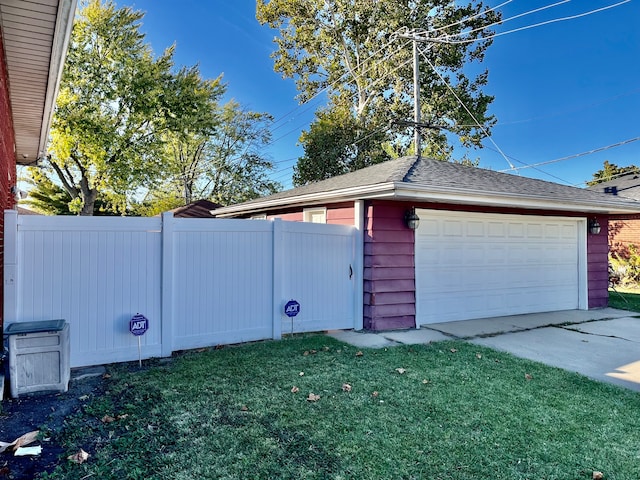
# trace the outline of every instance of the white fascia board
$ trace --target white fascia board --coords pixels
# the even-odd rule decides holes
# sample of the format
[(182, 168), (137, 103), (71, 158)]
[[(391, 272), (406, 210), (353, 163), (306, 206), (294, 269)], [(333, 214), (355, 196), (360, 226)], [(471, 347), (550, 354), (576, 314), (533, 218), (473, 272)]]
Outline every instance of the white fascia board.
[(458, 190), (450, 188), (446, 190), (435, 190), (431, 188), (401, 183), (397, 183), (395, 197), (399, 199), (431, 201), (431, 202), (503, 207), (565, 211), (576, 211), (588, 213), (596, 213), (609, 214), (618, 213), (623, 214), (640, 213), (640, 202), (635, 206), (631, 201), (628, 205), (622, 205), (618, 202), (582, 202), (573, 200), (551, 199), (547, 200), (537, 197), (497, 193), (471, 193), (467, 190)]
[(77, 0), (59, 0), (55, 26), (53, 34), (53, 38), (45, 102), (43, 110), (43, 116), (37, 155), (46, 154), (46, 151), (53, 113), (68, 49), (77, 5)]
[(393, 198), (395, 185), (392, 182), (388, 183), (348, 188), (327, 192), (319, 192), (272, 199), (265, 198), (263, 201), (257, 201), (247, 205), (245, 204), (234, 205), (214, 210), (211, 210), (211, 214), (217, 217), (228, 217), (240, 214), (246, 214), (281, 207), (291, 207), (335, 203), (343, 201), (360, 200), (372, 198)]

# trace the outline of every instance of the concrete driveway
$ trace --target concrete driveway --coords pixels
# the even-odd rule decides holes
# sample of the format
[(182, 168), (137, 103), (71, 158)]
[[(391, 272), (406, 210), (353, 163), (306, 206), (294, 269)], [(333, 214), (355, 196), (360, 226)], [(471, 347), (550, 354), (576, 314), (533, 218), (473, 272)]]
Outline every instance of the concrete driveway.
[(597, 380), (613, 383), (640, 392), (640, 314), (607, 308), (598, 310), (554, 312), (434, 324), (411, 330), (375, 333), (343, 332), (332, 332), (332, 336), (357, 346), (377, 348), (401, 344), (427, 343), (448, 339), (458, 339), (508, 352), (516, 356), (533, 360), (582, 374)]

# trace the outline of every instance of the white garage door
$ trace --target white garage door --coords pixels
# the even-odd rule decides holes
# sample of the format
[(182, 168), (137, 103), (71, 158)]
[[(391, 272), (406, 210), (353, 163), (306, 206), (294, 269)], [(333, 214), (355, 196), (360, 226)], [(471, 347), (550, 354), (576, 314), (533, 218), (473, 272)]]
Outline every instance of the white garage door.
[(415, 240), (416, 296), (416, 325), (422, 324), (539, 312), (585, 308), (586, 276), (584, 221), (580, 219), (425, 210), (417, 210), (420, 220)]

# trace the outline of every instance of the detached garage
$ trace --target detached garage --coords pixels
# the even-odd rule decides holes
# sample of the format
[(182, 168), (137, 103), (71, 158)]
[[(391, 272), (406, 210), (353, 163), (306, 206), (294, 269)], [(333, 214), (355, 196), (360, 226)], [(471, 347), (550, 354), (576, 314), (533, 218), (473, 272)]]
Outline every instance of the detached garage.
[(213, 215), (220, 217), (258, 218), (350, 224), (361, 230), (364, 252), (362, 297), (363, 327), (372, 330), (418, 327), (431, 323), (550, 311), (596, 308), (608, 306), (608, 253), (607, 230), (609, 215), (640, 213), (640, 202), (588, 190), (457, 164), (416, 157), (406, 157), (379, 164), (354, 172), (252, 201), (214, 210)]

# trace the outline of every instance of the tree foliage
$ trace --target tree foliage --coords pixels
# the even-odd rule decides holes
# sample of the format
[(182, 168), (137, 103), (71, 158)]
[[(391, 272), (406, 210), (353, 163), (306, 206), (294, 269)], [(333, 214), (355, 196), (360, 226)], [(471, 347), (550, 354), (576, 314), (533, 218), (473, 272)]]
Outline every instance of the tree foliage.
[(209, 107), (223, 94), (220, 79), (203, 80), (197, 68), (183, 68), (173, 73), (173, 47), (156, 58), (139, 29), (143, 14), (127, 7), (118, 8), (110, 1), (91, 0), (84, 5), (75, 21), (51, 130), (51, 156), (46, 165), (53, 169), (61, 186), (71, 197), (69, 207), (72, 212), (88, 216), (94, 213), (96, 199), (102, 194), (110, 197), (118, 211), (125, 212), (128, 198), (139, 187), (148, 183), (160, 172), (164, 136), (171, 133), (188, 132), (207, 133), (213, 126), (215, 118)]
[[(328, 108), (319, 111), (309, 130), (300, 137), (305, 153), (296, 167), (294, 180), (298, 185), (323, 178), (328, 174), (352, 170), (388, 159), (392, 151), (402, 155), (410, 153), (411, 131), (397, 121), (412, 119), (413, 86), (412, 49), (409, 41), (396, 35), (419, 30), (441, 40), (448, 39), (453, 43), (430, 42), (422, 45), (420, 87), (422, 100), (421, 107), (425, 153), (448, 160), (452, 151), (448, 137), (453, 134), (464, 146), (477, 146), (496, 120), (486, 112), (493, 98), (481, 92), (489, 77), (486, 70), (474, 76), (465, 68), (469, 63), (482, 60), (491, 40), (481, 40), (489, 34), (489, 26), (499, 21), (499, 13), (487, 10), (481, 2), (459, 5), (448, 0), (330, 0), (257, 0), (257, 17), (259, 21), (279, 31), (274, 68), (286, 78), (295, 78), (301, 102), (307, 101), (325, 91), (328, 98)], [(328, 146), (330, 154), (323, 153), (317, 145)], [(461, 100), (472, 114), (460, 106)]]
[(237, 203), (273, 193), (281, 186), (268, 178), (268, 171), (273, 169), (273, 165), (263, 154), (264, 148), (271, 138), (269, 127), (273, 118), (268, 114), (249, 111), (243, 108), (236, 101), (231, 100), (219, 108), (216, 114), (218, 119), (214, 130), (208, 134), (192, 133), (188, 135), (169, 133), (165, 138), (165, 148), (163, 154), (163, 174), (150, 189), (143, 203), (140, 207), (142, 212), (154, 214), (191, 203), (196, 200), (205, 198), (223, 205)]
[(605, 160), (603, 164), (603, 168), (594, 173), (592, 181), (586, 181), (587, 185), (591, 186), (615, 179), (626, 174), (633, 173), (640, 173), (640, 168), (634, 165), (630, 165), (625, 167), (618, 167), (617, 165)]
[[(50, 169), (48, 170), (36, 167), (28, 167), (28, 177), (21, 179), (30, 185), (29, 194), (27, 198), (20, 203), (30, 207), (35, 211), (41, 214), (48, 215), (71, 215), (76, 214), (69, 209), (72, 203), (72, 199), (68, 192), (53, 181), (50, 178), (54, 172)], [(118, 215), (119, 213), (117, 209), (111, 201), (103, 195), (98, 195), (95, 201), (94, 215)]]

